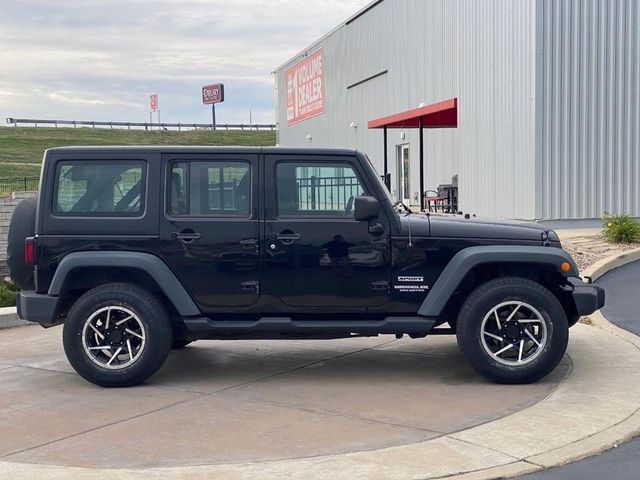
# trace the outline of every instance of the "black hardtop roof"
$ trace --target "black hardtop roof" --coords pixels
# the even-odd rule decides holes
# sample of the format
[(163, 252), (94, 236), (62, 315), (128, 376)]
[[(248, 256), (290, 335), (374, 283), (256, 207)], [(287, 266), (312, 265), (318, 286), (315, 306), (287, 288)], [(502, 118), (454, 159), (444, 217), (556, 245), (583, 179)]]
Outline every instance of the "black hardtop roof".
[(188, 153), (192, 154), (221, 153), (288, 154), (321, 155), (355, 155), (356, 149), (334, 148), (298, 147), (257, 146), (161, 146), (79, 146), (57, 147), (47, 149), (46, 152), (61, 154), (68, 153), (76, 155), (83, 152), (90, 153), (105, 153), (110, 152), (119, 153), (134, 152), (138, 153), (146, 151), (157, 153)]

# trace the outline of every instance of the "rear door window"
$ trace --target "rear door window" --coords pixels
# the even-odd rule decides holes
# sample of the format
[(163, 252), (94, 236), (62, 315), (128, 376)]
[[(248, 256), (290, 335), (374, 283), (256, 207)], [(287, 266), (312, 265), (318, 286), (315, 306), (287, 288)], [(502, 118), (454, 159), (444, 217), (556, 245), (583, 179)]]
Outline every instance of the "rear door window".
[(65, 216), (140, 216), (144, 211), (146, 163), (142, 161), (119, 161), (64, 161), (59, 163), (57, 167), (53, 205), (53, 214)]
[(243, 161), (187, 161), (170, 163), (168, 213), (173, 216), (232, 216), (249, 217), (251, 212), (251, 176), (250, 163)]

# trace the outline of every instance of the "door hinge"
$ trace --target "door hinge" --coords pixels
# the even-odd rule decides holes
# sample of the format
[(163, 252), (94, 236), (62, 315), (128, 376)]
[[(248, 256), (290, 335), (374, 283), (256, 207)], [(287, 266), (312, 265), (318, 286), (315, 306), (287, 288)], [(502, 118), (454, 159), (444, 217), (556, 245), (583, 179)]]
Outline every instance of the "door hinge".
[(374, 281), (376, 282), (372, 282), (372, 290), (375, 291), (383, 291), (389, 293), (389, 285), (390, 285), (389, 281)]
[(244, 281), (246, 282), (241, 282), (241, 290), (244, 291), (249, 292), (249, 291), (259, 295), (260, 291), (260, 282), (258, 281)]

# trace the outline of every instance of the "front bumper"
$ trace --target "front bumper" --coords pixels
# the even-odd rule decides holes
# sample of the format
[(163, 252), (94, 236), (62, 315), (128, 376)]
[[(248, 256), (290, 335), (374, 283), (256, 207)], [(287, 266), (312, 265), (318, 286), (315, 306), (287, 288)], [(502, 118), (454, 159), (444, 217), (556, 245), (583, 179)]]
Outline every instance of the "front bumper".
[(59, 323), (57, 316), (57, 309), (59, 297), (43, 294), (39, 294), (34, 291), (22, 291), (18, 293), (16, 304), (17, 315), (21, 319), (40, 324), (45, 327), (53, 326)]
[(569, 284), (572, 288), (572, 295), (575, 303), (577, 314), (581, 316), (590, 314), (604, 306), (605, 300), (605, 292), (602, 287), (586, 282), (579, 278), (575, 277), (570, 277), (568, 280)]

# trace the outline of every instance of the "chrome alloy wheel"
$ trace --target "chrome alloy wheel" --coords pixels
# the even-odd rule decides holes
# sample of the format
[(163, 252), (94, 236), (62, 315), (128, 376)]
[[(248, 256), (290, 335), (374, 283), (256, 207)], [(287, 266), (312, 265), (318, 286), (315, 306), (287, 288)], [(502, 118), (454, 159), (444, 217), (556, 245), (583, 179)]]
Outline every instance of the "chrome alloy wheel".
[(482, 346), (486, 353), (501, 364), (512, 366), (524, 365), (533, 361), (541, 354), (547, 342), (547, 326), (543, 317), (537, 309), (526, 303), (518, 301), (509, 301), (498, 304), (485, 315), (481, 325), (481, 340)]
[(142, 354), (146, 345), (146, 338), (145, 327), (137, 315), (125, 307), (113, 305), (101, 308), (96, 311), (85, 321), (82, 332), (82, 344), (85, 353), (92, 362), (103, 368), (114, 370), (122, 369), (134, 363)]

